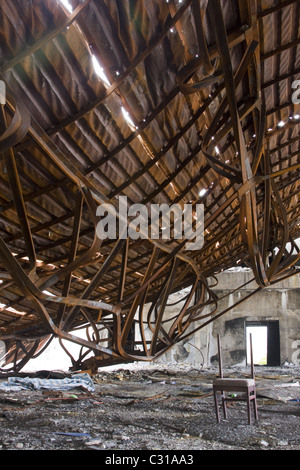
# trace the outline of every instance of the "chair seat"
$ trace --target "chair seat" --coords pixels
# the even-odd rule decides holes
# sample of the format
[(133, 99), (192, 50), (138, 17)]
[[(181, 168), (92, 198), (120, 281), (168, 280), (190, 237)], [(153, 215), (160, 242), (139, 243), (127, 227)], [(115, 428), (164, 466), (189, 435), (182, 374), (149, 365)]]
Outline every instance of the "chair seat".
[(217, 378), (213, 380), (213, 386), (217, 386), (217, 387), (221, 386), (230, 387), (245, 387), (254, 386), (255, 384), (255, 380), (253, 379), (239, 379), (221, 378)]

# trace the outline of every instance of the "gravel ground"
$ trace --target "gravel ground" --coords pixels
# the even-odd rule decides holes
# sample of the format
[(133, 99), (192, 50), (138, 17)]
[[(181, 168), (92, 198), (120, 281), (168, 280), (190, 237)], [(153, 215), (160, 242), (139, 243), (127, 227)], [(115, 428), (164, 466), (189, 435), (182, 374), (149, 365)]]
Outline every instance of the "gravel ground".
[[(248, 426), (246, 404), (238, 402), (228, 404), (228, 420), (222, 419), (219, 425), (216, 420), (211, 384), (217, 373), (215, 369), (199, 370), (182, 367), (150, 366), (143, 368), (99, 372), (93, 379), (96, 391), (92, 394), (78, 389), (68, 392), (42, 391), (0, 392), (0, 422), (1, 426), (0, 449), (5, 450), (101, 450), (105, 459), (119, 451), (183, 452), (205, 450), (300, 450), (300, 445), (300, 387), (300, 370), (294, 367), (274, 368), (257, 367), (256, 374), (259, 419)], [(223, 371), (226, 376), (246, 376), (246, 369), (236, 368)]]

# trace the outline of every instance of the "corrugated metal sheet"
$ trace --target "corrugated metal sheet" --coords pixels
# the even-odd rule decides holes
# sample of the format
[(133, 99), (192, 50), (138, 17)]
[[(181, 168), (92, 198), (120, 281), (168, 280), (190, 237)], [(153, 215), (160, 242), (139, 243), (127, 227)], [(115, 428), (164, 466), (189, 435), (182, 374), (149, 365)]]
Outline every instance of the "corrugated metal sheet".
[[(295, 273), (295, 260), (285, 250), (286, 243), (299, 238), (299, 104), (292, 101), (293, 83), (300, 78), (299, 1), (185, 0), (101, 0), (69, 1), (69, 9), (57, 0), (5, 0), (0, 5), (0, 48), (1, 78), (7, 89), (7, 104), (3, 106), (2, 127), (14, 131), (10, 122), (17, 109), (21, 114), (18, 132), (12, 132), (12, 140), (3, 140), (0, 181), (1, 289), (0, 336), (17, 356), (14, 368), (22, 366), (41, 344), (54, 335), (80, 343), (69, 334), (71, 329), (84, 325), (92, 328), (94, 336), (81, 343), (96, 354), (99, 363), (152, 358), (164, 351), (190, 331), (197, 320), (213, 321), (218, 303), (210, 289), (208, 279), (217, 272), (238, 265), (250, 266), (260, 288)], [(129, 204), (205, 204), (205, 243), (198, 251), (185, 251), (185, 240), (130, 239), (118, 245), (116, 240), (100, 241), (96, 235), (96, 206), (105, 201), (118, 206), (119, 196), (127, 196)], [(190, 298), (173, 324), (164, 323), (164, 307), (170, 293), (190, 286), (197, 292), (195, 306)], [(152, 302), (151, 314), (142, 313), (145, 302)], [(145, 336), (144, 326), (149, 327), (150, 339)], [(34, 349), (21, 350), (25, 343)], [(131, 334), (136, 329), (139, 333), (138, 339)], [(26, 129), (27, 112), (31, 120)], [(98, 60), (98, 75), (93, 60)], [(212, 309), (207, 320), (207, 305)], [(100, 340), (99, 327), (104, 333)]]

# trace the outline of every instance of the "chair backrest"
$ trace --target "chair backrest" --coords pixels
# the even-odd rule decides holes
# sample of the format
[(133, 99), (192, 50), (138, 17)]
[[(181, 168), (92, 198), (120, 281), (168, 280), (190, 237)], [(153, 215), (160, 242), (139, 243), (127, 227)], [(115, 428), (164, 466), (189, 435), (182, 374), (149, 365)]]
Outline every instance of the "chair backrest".
[(250, 352), (251, 368), (251, 376), (254, 380), (255, 378), (255, 373), (254, 366), (253, 355), (252, 338), (252, 333), (250, 333)]
[(222, 357), (222, 352), (220, 336), (218, 333), (217, 337), (218, 345), (218, 350), (219, 368), (219, 372), (220, 378), (223, 378), (223, 374)]
[[(223, 378), (223, 371), (222, 354), (222, 350), (220, 336), (218, 333), (217, 337), (218, 347), (219, 368), (219, 372), (220, 378)], [(251, 378), (255, 379), (255, 372), (253, 358), (252, 336), (252, 333), (250, 333), (250, 350), (251, 370)]]

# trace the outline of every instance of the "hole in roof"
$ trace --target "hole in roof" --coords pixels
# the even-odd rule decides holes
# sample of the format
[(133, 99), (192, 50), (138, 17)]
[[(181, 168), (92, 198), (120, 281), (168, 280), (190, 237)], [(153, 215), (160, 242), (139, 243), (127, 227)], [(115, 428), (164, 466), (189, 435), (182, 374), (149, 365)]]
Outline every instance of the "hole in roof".
[(62, 5), (71, 13), (73, 12), (73, 8), (71, 4), (70, 4), (68, 0), (59, 0), (59, 1), (61, 4)]
[(92, 55), (92, 61), (95, 72), (101, 80), (107, 84), (109, 87), (110, 85), (110, 83), (105, 73), (103, 68), (100, 64), (98, 60), (95, 55)]
[(135, 129), (136, 127), (129, 114), (125, 109), (126, 108), (122, 107), (122, 112), (125, 119), (128, 123), (131, 126)]

